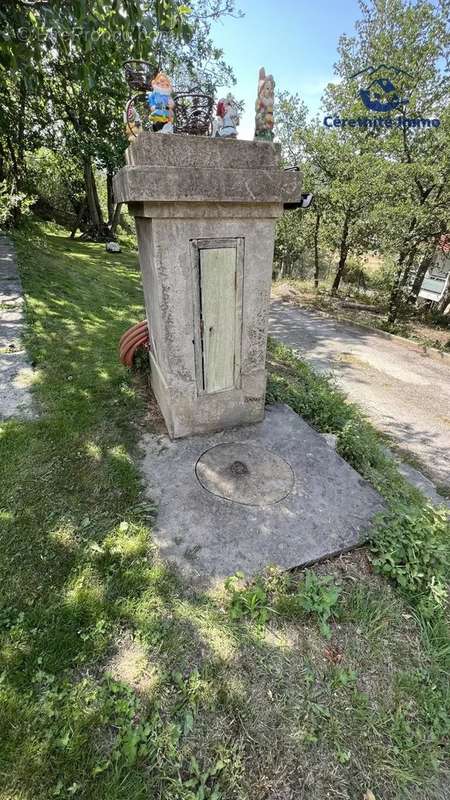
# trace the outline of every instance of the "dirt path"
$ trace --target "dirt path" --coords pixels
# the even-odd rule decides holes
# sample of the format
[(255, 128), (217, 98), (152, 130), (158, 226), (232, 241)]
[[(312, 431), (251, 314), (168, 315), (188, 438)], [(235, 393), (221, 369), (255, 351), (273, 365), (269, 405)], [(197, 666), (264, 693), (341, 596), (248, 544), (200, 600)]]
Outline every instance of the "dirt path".
[(297, 350), (316, 370), (333, 371), (339, 385), (351, 399), (360, 405), (379, 429), (389, 434), (396, 444), (416, 458), (437, 483), (450, 487), (450, 358), (435, 351), (432, 355), (421, 347), (399, 340), (387, 338), (377, 331), (366, 330), (349, 324), (338, 322), (320, 313), (303, 309), (281, 301), (273, 301), (270, 315), (270, 335)]

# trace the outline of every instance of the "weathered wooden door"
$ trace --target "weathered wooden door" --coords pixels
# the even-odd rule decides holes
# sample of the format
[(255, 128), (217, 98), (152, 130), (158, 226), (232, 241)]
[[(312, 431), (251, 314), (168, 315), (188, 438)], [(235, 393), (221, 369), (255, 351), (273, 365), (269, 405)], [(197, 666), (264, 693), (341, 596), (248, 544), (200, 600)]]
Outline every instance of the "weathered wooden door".
[(242, 315), (242, 291), (243, 239), (212, 240), (197, 240), (194, 244), (195, 253), (196, 293), (196, 306), (195, 313), (197, 382), (199, 390), (208, 393), (224, 391), (238, 386), (240, 381), (240, 362)]

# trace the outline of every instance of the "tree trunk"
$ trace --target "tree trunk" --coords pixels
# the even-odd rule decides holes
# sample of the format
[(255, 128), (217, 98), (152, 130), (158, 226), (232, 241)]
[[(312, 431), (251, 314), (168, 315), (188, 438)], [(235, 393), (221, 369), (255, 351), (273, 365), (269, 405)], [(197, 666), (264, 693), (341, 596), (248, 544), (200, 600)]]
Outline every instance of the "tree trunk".
[(319, 233), (321, 217), (319, 212), (316, 212), (316, 220), (314, 232), (314, 284), (316, 290), (319, 286), (319, 266), (320, 268), (319, 259)]
[(403, 291), (407, 284), (411, 273), (414, 262), (414, 260), (416, 253), (416, 247), (410, 253), (404, 270), (399, 283), (399, 289)]
[(87, 205), (90, 220), (89, 231), (89, 237), (100, 240), (105, 239), (107, 234), (100, 205), (94, 176), (90, 160), (89, 158), (83, 160), (83, 170), (86, 193)]
[(94, 172), (92, 170), (92, 177), (94, 197), (97, 210), (97, 214), (99, 218), (100, 222), (100, 226), (103, 233), (105, 232), (105, 224), (102, 210), (101, 205), (99, 199), (97, 188)]
[(449, 282), (443, 296), (437, 305), (437, 310), (444, 315), (447, 305), (450, 304), (450, 282)]
[(389, 306), (388, 321), (390, 324), (394, 324), (397, 318), (402, 296), (404, 270), (409, 268), (408, 267), (404, 268), (404, 264), (407, 258), (410, 266), (413, 260), (415, 251), (409, 252), (406, 250), (400, 251), (396, 276), (389, 300)]
[(121, 210), (122, 206), (122, 203), (117, 203), (115, 206), (112, 217), (110, 228), (111, 237), (115, 237), (117, 227), (119, 223)]
[(410, 246), (411, 237), (417, 222), (416, 217), (413, 217), (410, 223), (407, 236), (404, 237), (402, 248), (400, 249), (396, 275), (393, 287), (392, 288), (389, 303), (388, 323), (394, 324), (398, 315), (399, 307), (402, 296), (402, 280), (405, 260), (410, 252)]
[(86, 208), (86, 200), (84, 200), (81, 204), (78, 212), (76, 221), (70, 235), (70, 239), (74, 239), (77, 231), (80, 226), (82, 219), (84, 213)]
[(107, 197), (108, 219), (108, 226), (112, 229), (113, 220), (116, 207), (114, 202), (113, 185), (113, 172), (108, 169), (106, 177), (107, 187)]
[(4, 181), (6, 177), (5, 166), (5, 154), (4, 149), (1, 142), (0, 143), (0, 183)]
[(439, 232), (433, 239), (429, 246), (419, 267), (409, 294), (408, 299), (408, 303), (414, 303), (417, 298), (424, 278), (427, 271), (432, 264), (440, 238), (446, 231), (447, 227), (445, 223), (442, 223)]
[(7, 146), (11, 162), (13, 181), (13, 186), (12, 184), (13, 191), (18, 191), (19, 187), (20, 179), (20, 172), (18, 162), (14, 148), (11, 138), (7, 135), (6, 140)]
[(18, 195), (18, 198), (12, 209), (11, 216), (13, 226), (17, 225), (20, 219), (22, 210), (21, 205), (21, 201), (19, 191), (21, 177), (19, 165), (13, 143), (8, 135), (6, 141), (7, 147), (10, 157), (12, 177), (11, 185), (9, 189), (11, 195)]
[(399, 254), (399, 261), (397, 267), (397, 271), (393, 287), (392, 288), (389, 303), (388, 321), (390, 324), (394, 324), (397, 318), (400, 295), (400, 289), (401, 279), (403, 272), (403, 263), (406, 257), (406, 251)]
[[(431, 265), (433, 260), (433, 253), (427, 253), (423, 258), (419, 266), (416, 274), (409, 294), (407, 299), (408, 303), (414, 303), (416, 300), (423, 282), (425, 275), (427, 271)], [(434, 246), (433, 251), (434, 253)]]
[(20, 177), (20, 182), (22, 183), (25, 164), (25, 131), (26, 109), (26, 105), (27, 93), (24, 79), (22, 77), (20, 81), (19, 92), (19, 110), (17, 126), (17, 140), (18, 144), (17, 149), (17, 159), (19, 167)]
[(100, 220), (95, 196), (94, 185), (94, 178), (90, 161), (86, 159), (83, 164), (84, 179), (86, 191), (86, 195), (89, 214), (92, 225), (98, 229), (100, 226)]
[(340, 255), (337, 269), (331, 291), (332, 295), (336, 295), (338, 291), (340, 283), (344, 273), (349, 249), (348, 240), (349, 229), (350, 213), (348, 210), (345, 215), (340, 247)]

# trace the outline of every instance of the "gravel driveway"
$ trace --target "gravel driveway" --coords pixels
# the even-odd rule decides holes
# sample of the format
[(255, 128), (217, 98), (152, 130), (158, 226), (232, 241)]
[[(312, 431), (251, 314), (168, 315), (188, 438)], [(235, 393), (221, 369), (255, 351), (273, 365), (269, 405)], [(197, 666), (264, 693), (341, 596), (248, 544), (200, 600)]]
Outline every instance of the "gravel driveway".
[(414, 456), (437, 483), (450, 486), (450, 357), (403, 340), (388, 338), (381, 333), (336, 321), (321, 313), (303, 309), (281, 301), (273, 301), (270, 315), (270, 335), (294, 348), (318, 371), (333, 371), (339, 385), (350, 399), (361, 406), (378, 429), (390, 435), (396, 444)]

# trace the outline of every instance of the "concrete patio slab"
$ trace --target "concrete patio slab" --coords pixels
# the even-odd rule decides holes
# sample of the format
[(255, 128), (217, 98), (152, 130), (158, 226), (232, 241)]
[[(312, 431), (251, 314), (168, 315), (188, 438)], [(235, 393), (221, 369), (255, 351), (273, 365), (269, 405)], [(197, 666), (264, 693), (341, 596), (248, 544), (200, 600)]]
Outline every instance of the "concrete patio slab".
[(0, 237), (0, 420), (14, 417), (30, 419), (36, 416), (30, 387), (33, 376), (33, 371), (23, 347), (21, 339), (24, 327), (24, 317), (23, 310), (24, 302), (22, 288), (17, 268), (14, 245), (7, 237)]
[[(353, 548), (364, 542), (374, 514), (383, 510), (383, 502), (375, 490), (330, 447), (323, 437), (287, 406), (279, 405), (268, 408), (263, 422), (218, 433), (172, 441), (165, 435), (146, 435), (142, 443), (145, 453), (142, 465), (149, 496), (160, 505), (153, 535), (163, 558), (173, 563), (193, 582), (217, 582), (239, 570), (251, 576), (272, 563), (288, 569), (328, 557)], [(269, 503), (251, 505), (244, 501), (254, 492), (254, 478), (261, 468), (251, 454), (258, 448), (272, 454), (275, 465), (280, 458), (291, 467), (294, 478), (285, 497), (274, 503), (277, 492), (271, 493), (267, 469), (263, 469)], [(206, 464), (218, 474), (208, 474), (208, 480), (223, 486), (232, 481), (233, 495), (239, 474), (248, 482), (250, 494), (243, 493), (244, 502), (235, 502), (209, 490), (200, 482), (198, 466)], [(232, 444), (229, 466), (223, 458), (205, 459), (205, 453), (223, 444)], [(274, 484), (281, 478), (274, 474)]]
[(33, 378), (33, 371), (25, 354), (21, 352), (0, 353), (0, 420), (4, 419), (15, 418), (29, 419), (35, 416), (30, 388)]

